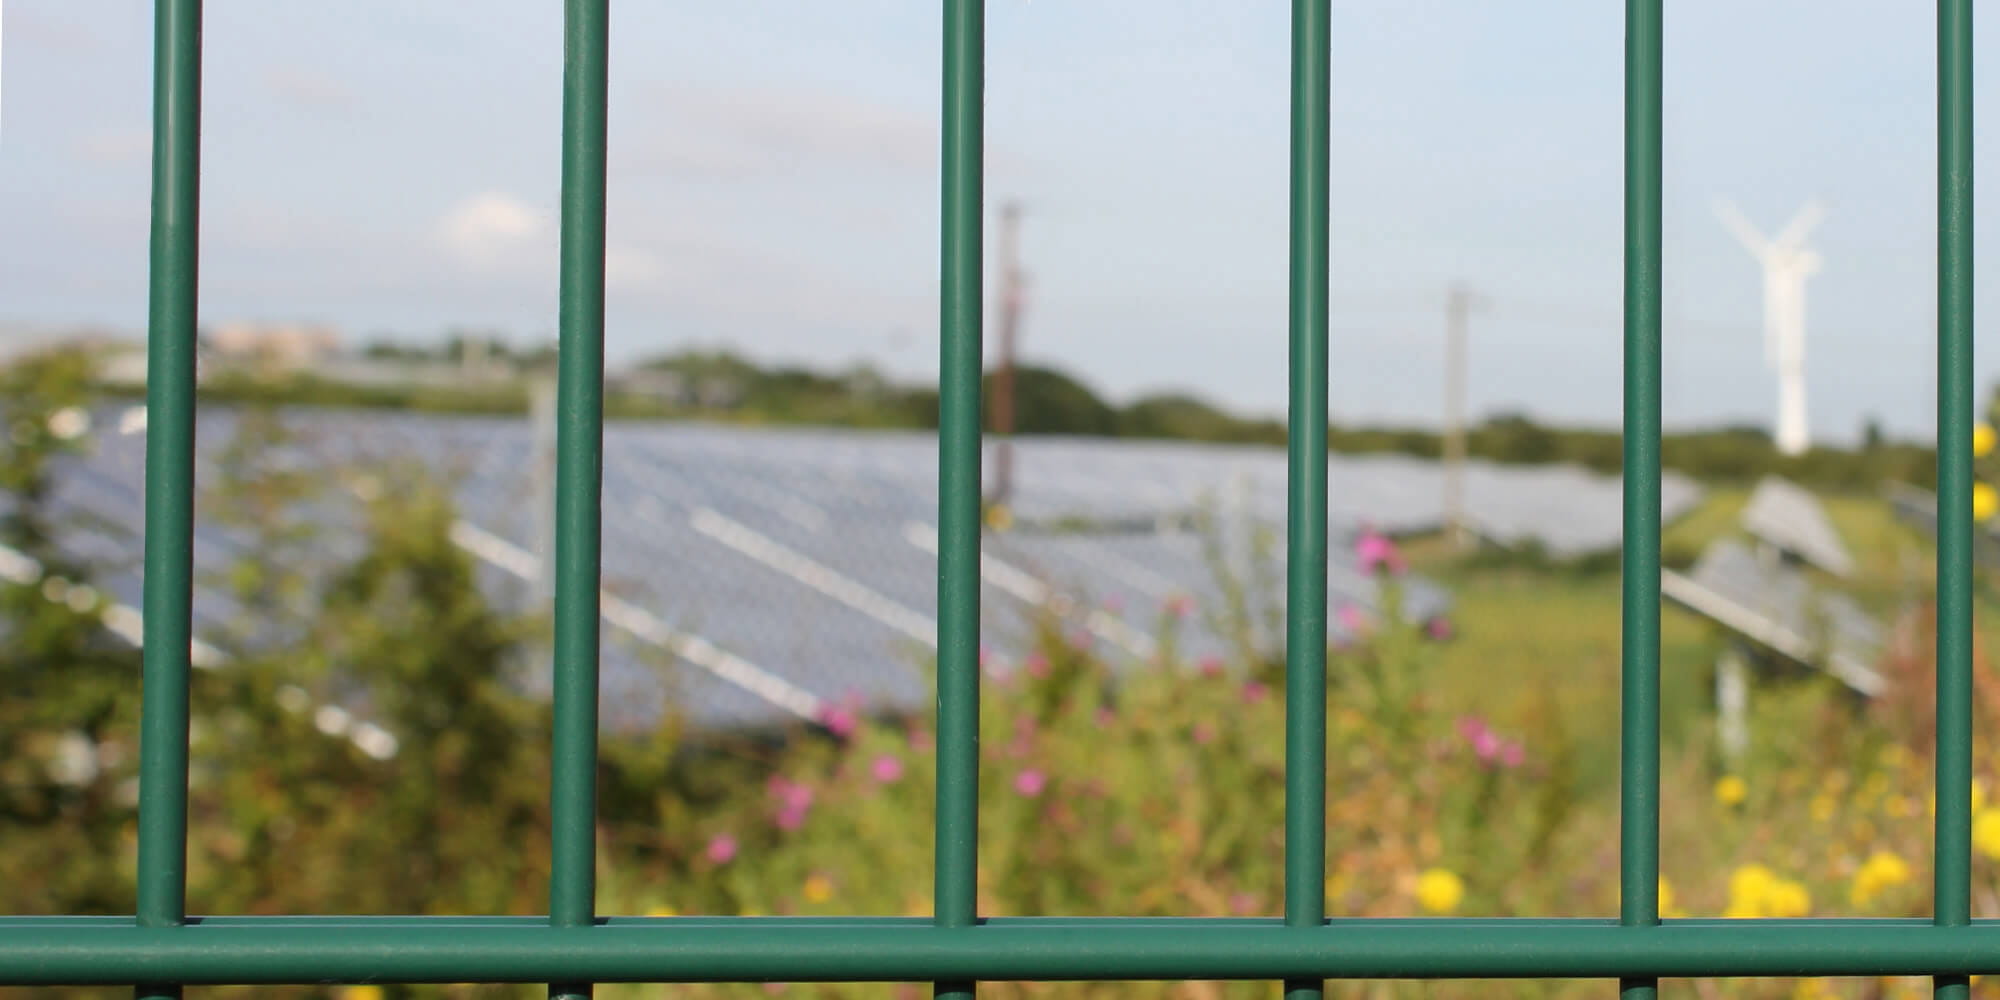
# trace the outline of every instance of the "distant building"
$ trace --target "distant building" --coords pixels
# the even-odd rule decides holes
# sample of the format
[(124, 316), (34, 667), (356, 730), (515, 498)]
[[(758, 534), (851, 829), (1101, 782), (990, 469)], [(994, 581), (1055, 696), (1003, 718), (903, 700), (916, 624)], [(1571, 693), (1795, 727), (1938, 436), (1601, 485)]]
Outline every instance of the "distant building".
[(323, 326), (239, 323), (216, 326), (204, 338), (209, 353), (219, 361), (284, 371), (296, 370), (316, 365), (338, 353), (341, 339), (334, 330)]

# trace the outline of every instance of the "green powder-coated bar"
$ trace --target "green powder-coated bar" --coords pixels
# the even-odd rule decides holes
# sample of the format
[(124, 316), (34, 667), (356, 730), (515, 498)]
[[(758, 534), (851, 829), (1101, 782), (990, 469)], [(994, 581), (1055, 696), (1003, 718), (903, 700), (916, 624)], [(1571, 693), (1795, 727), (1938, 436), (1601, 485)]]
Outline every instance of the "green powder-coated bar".
[[(595, 839), (599, 682), (603, 360), (607, 110), (608, 0), (568, 0), (565, 7), (563, 136), (556, 489), (551, 881), (550, 922), (559, 927), (588, 926), (595, 916)], [(590, 986), (569, 982), (550, 986), (552, 997), (588, 998)]]
[[(1658, 860), (1660, 777), (1660, 511), (1662, 207), (1662, 0), (1626, 0), (1624, 331), (1623, 523), (1621, 731), (1621, 925), (1642, 927), (1658, 923)], [(1655, 1000), (1658, 982), (1650, 976), (1621, 977), (1622, 1000)]]
[[(1325, 919), (1325, 775), (1326, 763), (1328, 307), (1330, 0), (1293, 0), (1291, 36), (1290, 243), (1288, 491), (1287, 512), (1285, 923), (1293, 927), (1316, 927)], [(1285, 979), (1284, 992), (1288, 1000), (1317, 1000), (1323, 984), (1313, 979)]]
[[(982, 273), (984, 0), (945, 0), (943, 17), (942, 198), (939, 489), (937, 723), (934, 920), (940, 928), (967, 928), (977, 920), (977, 865), (979, 678), (978, 674), (981, 494)], [(953, 978), (936, 982), (935, 996), (971, 1000), (974, 990), (971, 981)]]
[[(1938, 348), (1938, 520), (1936, 648), (1936, 777), (1934, 921), (1942, 927), (1958, 927), (1970, 922), (1970, 817), (1972, 733), (1972, 625), (1973, 517), (1972, 513), (1973, 319), (1973, 131), (1972, 0), (1938, 0), (1938, 88)], [(1934, 994), (1942, 1000), (1965, 1000), (1969, 986), (1964, 976), (1940, 975), (1934, 981)]]
[(195, 984), (305, 984), (323, 982), (654, 982), (1286, 979), (1417, 978), (1620, 978), (1739, 976), (1967, 975), (2000, 973), (2000, 922), (1941, 928), (1926, 920), (1687, 920), (1634, 928), (1609, 920), (1335, 920), (1318, 927), (1287, 927), (1278, 919), (995, 919), (973, 928), (941, 928), (922, 918), (807, 921), (757, 918), (611, 918), (591, 927), (552, 927), (541, 921), (468, 925), (461, 917), (426, 920), (355, 918), (309, 923), (250, 918), (185, 927), (81, 926), (56, 919), (8, 925), (0, 938), (0, 984), (114, 984), (165, 978)]
[[(155, 7), (153, 162), (149, 308), (143, 607), (143, 677), (136, 914), (138, 923), (152, 928), (180, 925), (186, 914), (187, 803), (197, 311), (201, 3), (197, 0), (159, 0)], [(140, 997), (178, 997), (178, 986), (141, 986)], [(147, 983), (171, 982), (149, 977)]]

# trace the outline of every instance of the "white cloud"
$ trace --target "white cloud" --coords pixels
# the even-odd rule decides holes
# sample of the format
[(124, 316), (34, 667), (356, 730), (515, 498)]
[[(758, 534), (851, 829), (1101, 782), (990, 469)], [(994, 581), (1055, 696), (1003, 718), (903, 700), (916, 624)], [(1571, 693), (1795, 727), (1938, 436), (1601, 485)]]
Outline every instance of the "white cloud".
[(462, 200), (439, 221), (437, 232), (438, 241), (464, 263), (475, 265), (496, 264), (547, 241), (549, 227), (543, 214), (517, 197), (502, 192), (489, 191)]

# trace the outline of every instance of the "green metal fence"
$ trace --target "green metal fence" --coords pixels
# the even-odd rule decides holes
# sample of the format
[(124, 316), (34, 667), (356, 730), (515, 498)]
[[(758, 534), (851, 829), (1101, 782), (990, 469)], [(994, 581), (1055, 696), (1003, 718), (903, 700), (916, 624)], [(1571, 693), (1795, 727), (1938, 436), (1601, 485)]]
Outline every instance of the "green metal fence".
[(1965, 998), (1970, 973), (2000, 973), (2000, 922), (1970, 919), (1971, 756), (1972, 0), (1938, 0), (1938, 430), (1940, 499), (1934, 918), (1931, 919), (1660, 920), (1658, 906), (1662, 0), (1626, 0), (1625, 110), (1625, 461), (1620, 915), (1615, 919), (1328, 919), (1324, 898), (1330, 0), (1293, 0), (1285, 914), (1282, 919), (980, 918), (975, 907), (979, 577), (983, 6), (981, 0), (944, 0), (938, 764), (934, 918), (602, 918), (594, 902), (608, 0), (566, 0), (560, 325), (561, 327), (550, 913), (546, 917), (190, 917), (185, 909), (201, 0), (157, 0), (139, 859), (135, 917), (0, 917), (0, 985), (137, 984), (140, 996), (173, 998), (181, 985), (321, 982), (548, 982), (553, 996), (588, 997), (591, 982), (650, 981), (935, 981), (938, 996), (971, 998), (978, 980), (1261, 979), (1282, 981), (1288, 998), (1317, 997), (1328, 978), (1560, 977), (1617, 979), (1625, 1000), (1651, 1000), (1660, 976), (1930, 975), (1945, 1000)]

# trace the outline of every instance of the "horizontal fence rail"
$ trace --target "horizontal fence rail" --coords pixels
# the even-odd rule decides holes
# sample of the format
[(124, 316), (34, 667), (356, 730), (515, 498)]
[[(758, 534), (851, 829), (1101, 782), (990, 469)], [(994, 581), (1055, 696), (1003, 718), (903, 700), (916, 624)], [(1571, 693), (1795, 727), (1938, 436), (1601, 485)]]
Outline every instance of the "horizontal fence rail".
[(1325, 913), (1326, 455), (1331, 0), (1293, 0), (1291, 65), (1290, 356), (1284, 916), (1276, 918), (982, 918), (977, 913), (984, 9), (980, 0), (944, 0), (942, 82), (937, 775), (934, 917), (602, 917), (595, 909), (608, 0), (566, 0), (550, 912), (542, 917), (188, 917), (186, 895), (201, 0), (156, 0), (141, 765), (135, 912), (130, 917), (0, 917), (0, 985), (133, 984), (143, 997), (178, 997), (181, 984), (546, 982), (553, 997), (587, 997), (595, 982), (930, 981), (938, 997), (972, 998), (979, 980), (1271, 979), (1295, 1000), (1318, 997), (1326, 980), (1352, 978), (1562, 977), (1617, 979), (1625, 1000), (1653, 1000), (1660, 976), (1933, 976), (1937, 996), (1961, 999), (1970, 975), (2000, 972), (2000, 922), (1970, 919), (1972, 615), (1972, 0), (1938, 0), (1937, 15), (1938, 322), (1937, 801), (1933, 917), (1916, 919), (1660, 920), (1659, 821), (1662, 0), (1626, 0), (1623, 647), (1622, 660), (1620, 906), (1616, 919), (1332, 919)]

